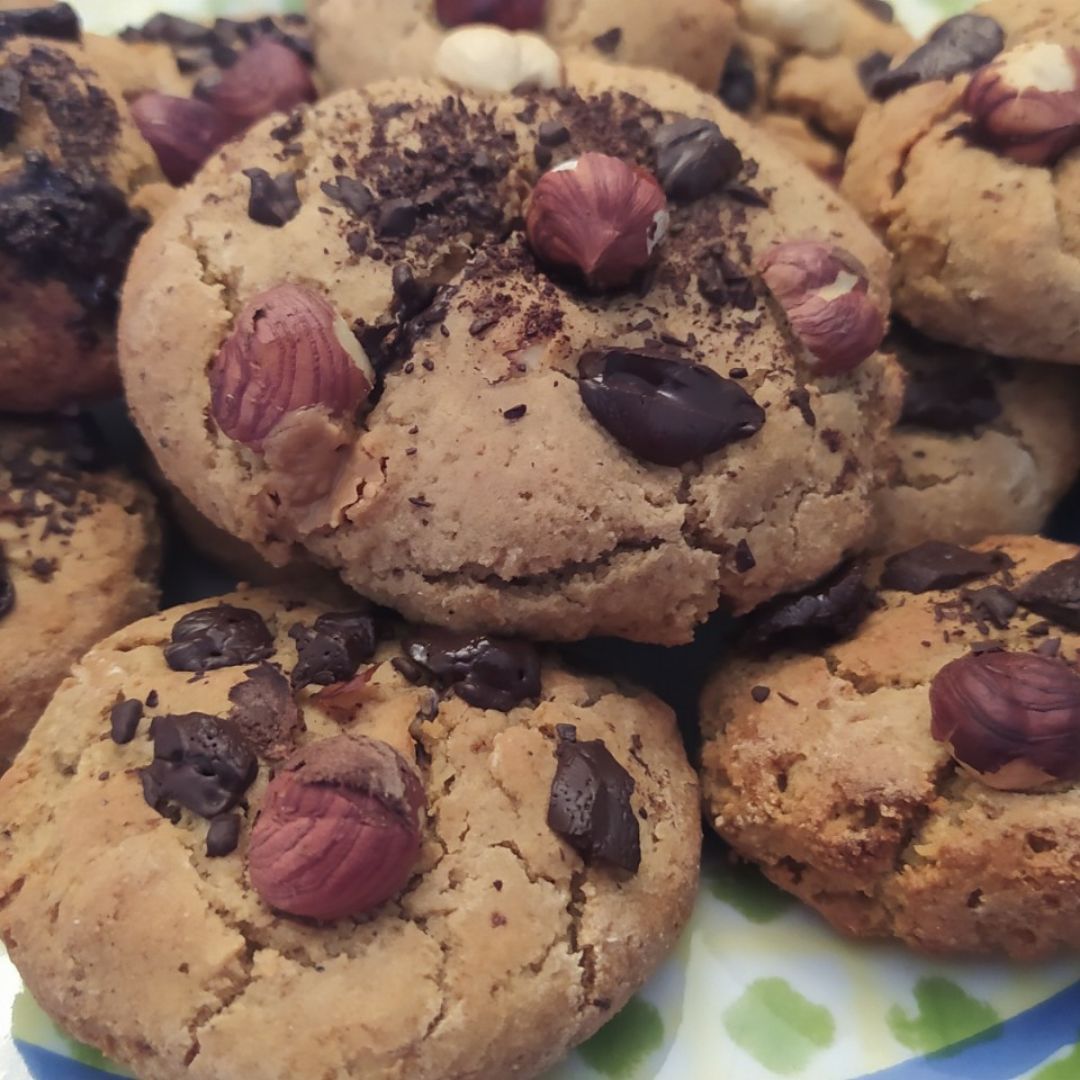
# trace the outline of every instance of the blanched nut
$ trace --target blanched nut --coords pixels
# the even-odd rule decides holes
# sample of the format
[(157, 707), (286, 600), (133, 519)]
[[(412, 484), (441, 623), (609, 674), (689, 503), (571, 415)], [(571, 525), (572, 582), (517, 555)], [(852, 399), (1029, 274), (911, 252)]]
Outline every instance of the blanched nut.
[(1052, 164), (1071, 148), (1080, 144), (1080, 50), (1048, 42), (1035, 42), (1017, 46), (976, 72), (966, 90), (963, 105), (972, 117), (973, 134), (978, 142), (1022, 164), (1037, 166)]
[(811, 355), (810, 367), (819, 375), (836, 375), (850, 372), (874, 353), (882, 343), (886, 330), (886, 315), (870, 293), (868, 277), (862, 264), (847, 251), (807, 239), (777, 244), (767, 252), (760, 266), (765, 283), (786, 313), (794, 331)]
[(559, 56), (544, 39), (533, 33), (511, 32), (489, 25), (471, 25), (450, 32), (445, 37), (435, 57), (435, 74), (458, 87), (483, 93), (508, 93), (519, 88), (551, 89), (561, 86), (564, 80), (564, 68)]
[(786, 48), (801, 50), (820, 55), (830, 54), (840, 47), (846, 28), (846, 18), (842, 5), (835, 0), (742, 0), (740, 7), (741, 14), (750, 29), (771, 39)]

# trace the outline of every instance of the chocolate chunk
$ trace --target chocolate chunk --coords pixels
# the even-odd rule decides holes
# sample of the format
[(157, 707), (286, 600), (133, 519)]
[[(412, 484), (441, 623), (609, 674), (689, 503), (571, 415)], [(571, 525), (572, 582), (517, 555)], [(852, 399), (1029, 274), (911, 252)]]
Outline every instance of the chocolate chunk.
[(663, 125), (658, 128), (653, 138), (657, 159), (657, 173), (665, 192), (674, 200), (687, 202), (699, 199), (735, 179), (743, 167), (743, 158), (736, 145), (724, 136), (716, 124), (708, 120), (687, 118)]
[(291, 676), (292, 686), (298, 690), (311, 684), (325, 686), (348, 681), (355, 675), (360, 664), (373, 656), (376, 642), (374, 623), (367, 611), (329, 613), (319, 616), (311, 628), (296, 624), (289, 632), (297, 645), (298, 659)]
[(255, 222), (272, 227), (282, 227), (294, 218), (300, 209), (301, 204), (297, 189), (297, 173), (291, 171), (272, 177), (262, 168), (251, 168), (242, 172), (252, 182), (248, 208), (249, 217)]
[(267, 658), (275, 652), (273, 638), (264, 620), (256, 611), (222, 604), (189, 612), (174, 625), (170, 644), (163, 649), (166, 662), (173, 670), (198, 672), (258, 662)]
[(1007, 629), (1011, 618), (1016, 612), (1019, 605), (1012, 593), (999, 586), (987, 586), (983, 588), (965, 593), (963, 598), (968, 602), (974, 615), (979, 619), (984, 620), (999, 629)]
[(729, 304), (744, 311), (754, 310), (758, 303), (751, 276), (731, 259), (722, 248), (713, 248), (707, 254), (707, 259), (698, 272), (698, 289), (702, 296), (711, 303), (721, 306)]
[(2, 545), (0, 545), (0, 619), (9, 614), (15, 606), (15, 587), (11, 578), (5, 553)]
[(859, 0), (862, 6), (873, 15), (881, 21), (885, 23), (893, 23), (895, 19), (895, 13), (892, 4), (884, 0)]
[(637, 872), (641, 860), (639, 824), (630, 802), (636, 784), (623, 766), (613, 757), (602, 740), (578, 741), (574, 738), (561, 738), (556, 748), (557, 766), (550, 793), (547, 819), (549, 827), (574, 847), (587, 862), (602, 861), (631, 872)]
[(569, 129), (562, 123), (556, 120), (549, 120), (541, 123), (538, 129), (538, 141), (540, 145), (551, 148), (559, 146), (569, 141), (570, 137)]
[(114, 705), (110, 713), (110, 731), (111, 737), (116, 744), (124, 745), (130, 743), (136, 735), (143, 713), (143, 703), (137, 699), (127, 699)]
[(154, 717), (149, 731), (154, 743), (154, 762), (144, 770), (144, 794), (155, 809), (166, 814), (170, 803), (177, 803), (202, 817), (213, 818), (235, 807), (258, 774), (258, 762), (252, 749), (232, 722), (201, 713)]
[(164, 12), (153, 15), (141, 28), (128, 28), (120, 35), (127, 41), (157, 42), (176, 47), (190, 47), (207, 44), (214, 39), (214, 28)]
[(615, 27), (596, 37), (592, 41), (593, 46), (599, 51), (606, 55), (611, 55), (617, 50), (622, 41), (623, 33), (621, 28)]
[(721, 100), (728, 108), (739, 114), (747, 114), (757, 101), (757, 79), (754, 67), (747, 51), (737, 43), (731, 49), (726, 60), (718, 93)]
[(584, 354), (579, 361), (581, 398), (594, 419), (620, 443), (641, 459), (661, 465), (676, 466), (695, 460), (699, 460), (729, 444), (753, 437), (765, 423), (765, 412), (738, 383), (724, 378), (711, 369), (644, 351), (613, 348)]
[(237, 849), (241, 828), (241, 819), (239, 814), (230, 813), (217, 816), (211, 820), (206, 839), (206, 853), (208, 857), (214, 858), (227, 856)]
[(811, 428), (815, 428), (817, 421), (816, 415), (813, 410), (809, 391), (804, 386), (788, 392), (788, 400), (800, 413), (804, 422)]
[(1057, 658), (1060, 654), (1062, 642), (1060, 638), (1046, 638), (1033, 650), (1036, 654), (1052, 658)]
[(737, 544), (735, 550), (735, 568), (738, 573), (746, 573), (755, 568), (757, 564), (751, 548), (746, 540), (742, 539)]
[(403, 323), (417, 316), (431, 306), (438, 292), (438, 286), (431, 282), (416, 278), (410, 266), (404, 263), (398, 263), (392, 270), (392, 285), (394, 296), (392, 311), (399, 323)]
[(743, 640), (752, 647), (787, 648), (813, 648), (825, 642), (844, 638), (852, 635), (872, 610), (875, 592), (864, 581), (865, 567), (857, 562), (845, 562), (830, 574), (803, 592), (782, 595), (762, 605), (747, 617)]
[(872, 93), (877, 80), (888, 70), (893, 58), (891, 55), (881, 50), (874, 50), (857, 63), (856, 70), (862, 87), (868, 94)]
[(1074, 631), (1080, 631), (1080, 556), (1057, 562), (1027, 581), (1015, 591), (1016, 598), (1024, 608), (1041, 616), (1058, 626)]
[(761, 685), (757, 685), (751, 688), (751, 696), (754, 701), (759, 704), (763, 703), (769, 698), (771, 691), (769, 687)]
[(156, 690), (152, 689), (148, 694), (145, 702), (147, 707), (152, 708), (156, 708), (159, 703), (159, 695)]
[(935, 80), (949, 79), (958, 74), (974, 70), (986, 64), (1001, 52), (1005, 45), (1005, 34), (1000, 24), (990, 17), (971, 13), (965, 13), (945, 21), (934, 31), (923, 45), (918, 48), (896, 67), (881, 75), (874, 84), (872, 95), (879, 100), (884, 100), (914, 85)]
[(409, 237), (415, 228), (418, 216), (418, 208), (410, 199), (398, 198), (384, 201), (379, 207), (376, 230), (379, 237), (398, 238)]
[(406, 657), (442, 689), (453, 689), (463, 700), (477, 708), (506, 712), (526, 701), (538, 698), (541, 691), (541, 673), (539, 657), (534, 647), (526, 643), (486, 636), (473, 636), (432, 628), (422, 634), (408, 637), (402, 642)]
[(263, 663), (247, 673), (245, 680), (230, 688), (229, 699), (234, 705), (228, 717), (263, 757), (273, 760), (284, 758), (294, 750), (297, 736), (305, 730), (303, 716), (293, 696), (289, 681), (275, 666)]
[(901, 417), (901, 424), (909, 424), (946, 432), (969, 432), (998, 418), (1002, 411), (995, 384), (990, 378), (976, 370), (961, 366), (937, 365), (909, 371)]
[(521, 419), (526, 415), (527, 409), (527, 405), (521, 404), (504, 410), (503, 415), (504, 419), (513, 422)]
[(323, 193), (329, 198), (341, 204), (353, 214), (358, 217), (363, 217), (370, 209), (374, 202), (374, 197), (370, 190), (359, 180), (345, 176), (337, 176), (333, 182), (325, 181), (320, 186)]
[(0, 69), (0, 148), (7, 146), (15, 137), (20, 117), (23, 78), (18, 69), (11, 65)]
[(41, 37), (56, 40), (76, 42), (81, 41), (81, 29), (77, 12), (67, 3), (59, 3), (46, 7), (19, 9), (0, 11), (0, 42), (15, 36)]
[(968, 581), (988, 576), (1013, 564), (1006, 554), (999, 551), (981, 553), (951, 544), (935, 541), (928, 541), (910, 550), (891, 556), (886, 562), (881, 581), (881, 588), (919, 594), (929, 591), (954, 588)]

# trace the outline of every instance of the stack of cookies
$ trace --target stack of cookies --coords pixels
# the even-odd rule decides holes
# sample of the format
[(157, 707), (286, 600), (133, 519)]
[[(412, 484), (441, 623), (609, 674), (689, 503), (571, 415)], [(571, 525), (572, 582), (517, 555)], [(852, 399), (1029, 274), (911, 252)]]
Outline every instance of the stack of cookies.
[[(1080, 220), (1080, 20), (1073, 0), (992, 0), (915, 44), (880, 0), (681, 0), (667, 5), (596, 0), (311, 0), (309, 15), (198, 24), (164, 14), (114, 39), (85, 34), (68, 5), (0, 6), (0, 646), (10, 673), (0, 715), (0, 937), (41, 1005), (71, 1033), (144, 1077), (502, 1077), (537, 1075), (614, 1016), (674, 946), (698, 891), (702, 811), (730, 848), (852, 935), (898, 937), (924, 950), (1037, 956), (1080, 943), (1075, 914), (1080, 861), (1080, 550), (1035, 537), (1080, 470)], [(671, 707), (631, 682), (578, 669), (561, 646), (601, 636), (647, 644), (654, 669), (712, 618), (733, 619), (734, 649), (702, 665), (700, 780)], [(159, 528), (151, 493), (138, 470), (166, 502), (166, 541), (181, 533), (253, 585), (158, 612)], [(147, 451), (102, 448), (82, 410), (120, 387)]]

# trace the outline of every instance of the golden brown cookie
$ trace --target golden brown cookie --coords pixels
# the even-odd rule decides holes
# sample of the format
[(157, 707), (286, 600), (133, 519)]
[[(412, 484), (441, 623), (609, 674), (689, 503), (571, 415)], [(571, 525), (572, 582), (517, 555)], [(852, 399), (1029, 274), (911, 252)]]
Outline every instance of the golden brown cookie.
[(768, 877), (812, 906), (841, 931), (861, 937), (896, 937), (924, 951), (947, 953), (1000, 953), (1030, 960), (1080, 945), (1078, 871), (1080, 860), (1080, 701), (1080, 551), (1039, 538), (985, 540), (971, 550), (931, 542), (886, 561), (876, 604), (853, 571), (843, 569), (810, 593), (767, 605), (748, 620), (743, 646), (758, 649), (724, 665), (713, 677), (702, 700), (703, 778), (708, 819), (741, 856), (759, 863)]
[(146, 1078), (361, 1076), (365, 1079), (536, 1076), (616, 1012), (672, 947), (695, 899), (700, 848), (699, 793), (671, 712), (656, 699), (540, 661), (530, 646), (485, 638), (471, 643), (414, 631), (403, 639), (380, 637), (363, 612), (330, 612), (285, 592), (251, 591), (144, 619), (102, 643), (78, 665), (0, 788), (6, 826), (0, 835), (0, 936), (36, 998), (66, 1029)]
[(947, 22), (910, 56), (901, 59), (875, 83), (882, 101), (867, 112), (849, 155), (843, 191), (881, 233), (894, 255), (894, 302), (905, 319), (933, 337), (1006, 356), (1067, 363), (1080, 361), (1076, 343), (1080, 330), (1080, 151), (1080, 59), (1080, 10), (1072, 0), (994, 0)]
[(73, 662), (101, 637), (156, 608), (159, 540), (156, 516), (149, 493), (121, 470), (99, 468), (75, 421), (22, 422), (7, 418), (0, 420), (0, 663), (4, 671), (4, 691), (0, 698), (0, 773), (7, 767)]

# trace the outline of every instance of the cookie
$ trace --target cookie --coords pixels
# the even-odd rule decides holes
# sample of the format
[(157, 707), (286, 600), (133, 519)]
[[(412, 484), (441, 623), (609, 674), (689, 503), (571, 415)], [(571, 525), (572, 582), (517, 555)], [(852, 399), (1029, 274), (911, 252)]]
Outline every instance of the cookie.
[(314, 33), (319, 69), (331, 88), (361, 87), (373, 81), (394, 77), (431, 78), (435, 73), (435, 56), (448, 30), (470, 22), (488, 22), (510, 30), (542, 33), (558, 51), (581, 51), (622, 63), (668, 68), (710, 91), (718, 86), (734, 27), (734, 14), (726, 0), (671, 0), (663, 5), (644, 0), (452, 0), (398, 0), (390, 5), (379, 0), (309, 0), (308, 11)]
[(744, 645), (758, 650), (722, 666), (708, 685), (702, 700), (703, 778), (708, 819), (739, 855), (759, 863), (768, 877), (815, 908), (839, 931), (860, 937), (895, 937), (923, 951), (1041, 958), (1079, 945), (1080, 788), (1080, 676), (1076, 673), (1080, 634), (1080, 553), (1077, 548), (1033, 537), (988, 540), (969, 550), (933, 541), (886, 561), (876, 601), (849, 567), (809, 594), (765, 607), (747, 622)]
[(100, 467), (74, 421), (23, 421), (0, 419), (0, 659), (4, 672), (4, 692), (0, 699), (0, 773), (7, 767), (73, 662), (103, 636), (156, 609), (159, 536), (150, 493), (122, 471)]
[(1059, 119), (1061, 109), (1073, 116), (1080, 101), (1080, 71), (1073, 56), (1080, 45), (1080, 11), (1071, 0), (994, 0), (943, 24), (921, 47), (877, 78), (875, 93), (883, 100), (866, 112), (849, 155), (842, 190), (881, 233), (894, 256), (894, 302), (905, 319), (935, 338), (1001, 355), (1076, 364), (1080, 313), (1080, 217), (1076, 195), (1080, 188), (1080, 125)]
[(876, 500), (879, 522), (878, 549), (900, 551), (933, 538), (963, 545), (990, 535), (1038, 533), (1080, 472), (1080, 429), (1074, 421), (1080, 407), (1080, 380), (1061, 366), (1008, 361), (933, 342), (904, 326), (892, 334), (885, 345), (900, 358), (908, 377), (904, 409), (891, 441), (898, 461)]
[(842, 171), (844, 154), (870, 101), (868, 91), (876, 74), (888, 66), (895, 55), (909, 51), (912, 38), (896, 19), (889, 3), (858, 0), (742, 0), (738, 6), (740, 33), (728, 56), (720, 86), (720, 98), (735, 111), (752, 118), (818, 172), (835, 181)]
[[(119, 387), (115, 355), (115, 323), (118, 294), (132, 248), (149, 223), (148, 209), (160, 204), (164, 187), (151, 150), (135, 128), (120, 84), (97, 61), (100, 40), (87, 35), (80, 44), (78, 24), (52, 7), (35, 11), (34, 29), (43, 36), (6, 35), (26, 22), (26, 13), (0, 12), (0, 399), (7, 411), (42, 411), (114, 393)], [(113, 44), (101, 46), (111, 57)]]
[[(670, 710), (656, 699), (541, 661), (527, 645), (411, 631), (387, 637), (362, 612), (332, 613), (285, 594), (250, 590), (205, 608), (179, 608), (132, 625), (90, 652), (56, 698), (0, 789), (6, 824), (0, 839), (0, 934), (35, 997), (66, 1029), (145, 1077), (362, 1075), (368, 1077), (536, 1076), (616, 1012), (673, 946), (695, 898), (700, 848), (699, 793)], [(308, 875), (293, 837), (318, 869)]]
[[(574, 90), (451, 99), (438, 85), (404, 81), (334, 96), (308, 112), (288, 135), (267, 123), (222, 151), (141, 245), (128, 281), (123, 314), (123, 361), (130, 404), (164, 472), (203, 514), (274, 561), (298, 544), (360, 591), (418, 621), (559, 640), (606, 634), (664, 643), (683, 641), (721, 601), (741, 610), (821, 575), (868, 536), (880, 445), (898, 410), (900, 389), (893, 364), (873, 350), (883, 331), (885, 256), (868, 230), (835, 194), (720, 104), (673, 76), (580, 61), (570, 66)], [(614, 246), (583, 234), (596, 169), (612, 171), (624, 186), (615, 224), (629, 242)], [(818, 303), (817, 286), (836, 281), (836, 307)], [(530, 198), (544, 172), (555, 202)], [(783, 294), (800, 331), (765, 285), (768, 277)], [(560, 249), (559, 199), (573, 220)], [(651, 170), (659, 169), (673, 195), (666, 198)], [(533, 212), (531, 243), (520, 220)], [(648, 238), (671, 220), (666, 240)]]

